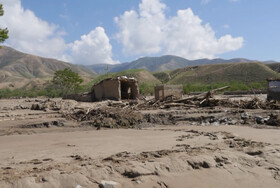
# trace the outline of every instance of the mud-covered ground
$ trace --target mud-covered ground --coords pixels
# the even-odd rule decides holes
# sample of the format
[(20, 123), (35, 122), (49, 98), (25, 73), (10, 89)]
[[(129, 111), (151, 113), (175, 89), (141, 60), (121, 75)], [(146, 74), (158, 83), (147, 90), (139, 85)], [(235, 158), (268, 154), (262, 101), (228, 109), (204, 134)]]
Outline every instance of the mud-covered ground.
[(205, 187), (280, 187), (280, 146), (279, 111), (274, 105), (266, 108), (265, 96), (259, 96), (257, 101), (250, 96), (240, 97), (216, 96), (215, 105), (201, 107), (190, 104), (156, 103), (147, 104), (147, 101), (106, 101), (95, 103), (82, 103), (70, 100), (40, 98), (36, 99), (18, 99), (0, 100), (0, 187), (67, 187), (71, 188), (92, 187)]

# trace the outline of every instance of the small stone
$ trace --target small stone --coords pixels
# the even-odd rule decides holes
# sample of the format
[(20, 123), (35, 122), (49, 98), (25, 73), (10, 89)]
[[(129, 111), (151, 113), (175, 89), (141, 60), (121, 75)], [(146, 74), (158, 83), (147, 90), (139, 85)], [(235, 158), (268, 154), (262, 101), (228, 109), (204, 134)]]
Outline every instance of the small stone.
[(119, 184), (117, 182), (111, 181), (103, 181), (105, 180), (101, 181), (101, 184), (99, 184), (99, 188), (114, 188)]
[(243, 113), (241, 113), (240, 116), (242, 120), (246, 120), (249, 119), (249, 115), (245, 112)]
[(260, 116), (255, 116), (255, 120), (257, 124), (264, 124), (264, 118)]

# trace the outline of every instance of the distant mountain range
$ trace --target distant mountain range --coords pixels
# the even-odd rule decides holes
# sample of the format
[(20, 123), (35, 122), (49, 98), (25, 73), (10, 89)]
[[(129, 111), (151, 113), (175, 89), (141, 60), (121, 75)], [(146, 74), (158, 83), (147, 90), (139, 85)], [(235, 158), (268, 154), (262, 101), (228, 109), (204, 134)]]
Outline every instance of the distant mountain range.
[[(90, 65), (89, 68), (99, 74), (103, 74), (107, 72), (118, 72), (131, 69), (145, 69), (151, 72), (169, 71), (172, 70), (189, 66), (194, 66), (206, 64), (224, 64), (226, 63), (255, 62), (257, 61), (240, 58), (236, 58), (227, 60), (218, 58), (219, 59), (208, 59), (188, 60), (181, 57), (170, 55), (165, 55), (167, 56), (155, 57), (146, 57), (140, 58), (137, 60), (131, 62), (114, 65), (102, 64)], [(266, 63), (271, 63), (271, 61), (270, 61)]]
[(47, 80), (53, 77), (55, 71), (64, 69), (68, 67), (74, 71), (80, 74), (84, 79), (91, 78), (96, 73), (84, 67), (60, 61), (54, 59), (44, 58), (20, 52), (9, 47), (2, 46), (0, 50), (0, 88), (9, 85), (17, 87), (23, 86), (31, 81), (38, 83), (42, 83), (41, 80)]
[[(88, 66), (84, 66), (74, 65), (66, 62), (60, 61), (54, 59), (44, 58), (20, 52), (8, 47), (3, 46), (0, 50), (0, 88), (9, 87), (19, 88), (22, 87), (30, 87), (41, 85), (45, 83), (52, 78), (55, 71), (63, 69), (67, 67), (78, 73), (87, 81), (91, 84), (93, 80), (98, 74), (109, 73), (118, 73), (116, 74), (101, 75), (96, 79), (101, 79), (107, 76), (122, 75), (133, 76), (139, 79), (139, 83), (145, 82), (162, 83), (173, 84), (196, 83), (212, 83), (235, 80), (243, 82), (254, 82), (265, 81), (266, 78), (273, 77), (279, 77), (280, 67), (280, 63), (272, 61), (260, 62), (246, 59), (238, 58), (226, 60), (224, 59), (210, 59), (189, 60), (176, 56), (169, 55), (158, 57), (145, 57), (131, 62), (114, 65), (101, 64)], [(153, 71), (153, 75), (149, 73)]]

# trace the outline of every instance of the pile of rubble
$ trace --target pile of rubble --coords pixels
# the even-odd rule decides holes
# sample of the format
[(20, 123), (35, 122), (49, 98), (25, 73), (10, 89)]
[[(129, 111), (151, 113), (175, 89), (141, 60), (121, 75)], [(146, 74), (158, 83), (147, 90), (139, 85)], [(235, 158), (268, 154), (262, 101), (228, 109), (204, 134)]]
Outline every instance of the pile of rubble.
[(214, 98), (214, 94), (219, 91), (229, 88), (230, 87), (226, 86), (221, 88), (216, 89), (196, 95), (181, 99), (177, 100), (172, 100), (172, 96), (167, 98), (166, 100), (161, 101), (153, 99), (152, 99), (141, 104), (137, 106), (137, 107), (141, 109), (145, 108), (149, 109), (154, 108), (162, 108), (181, 107), (188, 108), (197, 107), (195, 108), (202, 107), (214, 107), (218, 106), (231, 108), (248, 109), (253, 109), (280, 110), (280, 104), (276, 101), (273, 100), (269, 101), (261, 101), (258, 97), (254, 97), (250, 100), (231, 101), (227, 99), (218, 99)]
[(104, 107), (106, 108), (90, 109), (82, 109), (75, 111), (72, 113), (66, 113), (65, 112), (64, 117), (69, 120), (74, 120), (81, 123), (79, 124), (82, 126), (93, 126), (98, 128), (103, 127), (110, 128), (121, 127), (125, 127), (130, 128), (135, 126), (143, 122), (144, 121), (143, 117), (141, 113), (137, 113), (130, 109), (124, 109), (117, 107)]

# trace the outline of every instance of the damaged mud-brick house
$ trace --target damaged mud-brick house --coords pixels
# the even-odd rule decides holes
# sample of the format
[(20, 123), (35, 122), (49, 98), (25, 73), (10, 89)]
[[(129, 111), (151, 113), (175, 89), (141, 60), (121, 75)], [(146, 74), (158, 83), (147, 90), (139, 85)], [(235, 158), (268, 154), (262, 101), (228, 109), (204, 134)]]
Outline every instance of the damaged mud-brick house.
[(72, 94), (65, 97), (64, 99), (71, 99), (82, 102), (92, 102), (104, 100), (108, 99), (111, 100), (118, 100), (116, 101), (128, 99), (134, 100), (138, 98), (139, 92), (138, 81), (134, 78), (129, 78), (126, 76), (120, 76), (122, 77), (112, 78), (107, 78), (92, 86), (91, 92), (82, 93), (78, 94)]
[(280, 101), (280, 78), (270, 78), (272, 79), (267, 79), (267, 85), (268, 83), (267, 92), (267, 100), (276, 100)]
[(163, 101), (170, 98), (175, 99), (181, 99), (183, 95), (183, 86), (181, 85), (160, 85), (155, 87), (155, 99), (158, 100)]
[(100, 101), (105, 99), (116, 100), (133, 99), (131, 100), (137, 99), (137, 98), (139, 94), (139, 89), (137, 80), (134, 78), (129, 78), (125, 76), (121, 76), (121, 77), (114, 78), (110, 78), (103, 80), (97, 84), (93, 85), (91, 92), (93, 102), (94, 101)]

